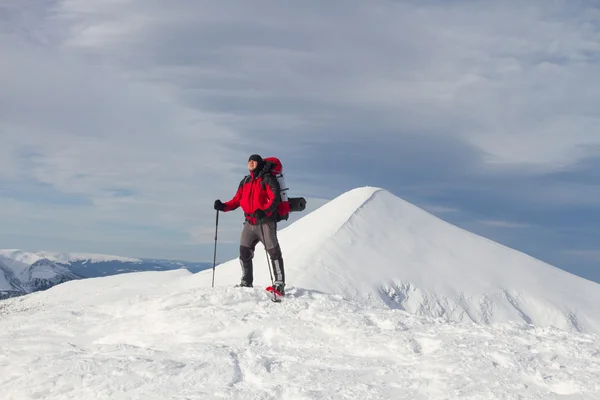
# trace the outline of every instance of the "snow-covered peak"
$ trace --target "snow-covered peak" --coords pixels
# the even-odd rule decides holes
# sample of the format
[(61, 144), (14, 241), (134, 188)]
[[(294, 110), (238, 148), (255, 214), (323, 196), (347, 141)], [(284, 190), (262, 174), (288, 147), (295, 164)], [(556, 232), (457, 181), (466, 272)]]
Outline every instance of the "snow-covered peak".
[[(441, 317), (454, 321), (470, 320), (484, 324), (510, 320), (524, 321), (543, 326), (551, 325), (565, 329), (600, 332), (600, 285), (569, 273), (514, 250), (450, 224), (383, 189), (375, 188), (359, 188), (345, 193), (279, 232), (288, 285), (313, 289), (375, 304), (401, 308), (416, 314)], [(239, 262), (235, 259), (220, 265), (216, 271), (216, 283), (222, 285), (236, 284), (241, 276)], [(264, 250), (259, 243), (255, 256), (255, 285), (271, 284)], [(203, 271), (196, 277), (198, 285), (210, 285), (212, 271)], [(223, 218), (241, 218), (230, 214)]]
[(47, 259), (53, 262), (68, 264), (72, 262), (83, 261), (87, 261), (92, 263), (97, 262), (106, 262), (110, 261), (127, 262), (141, 262), (141, 259), (111, 255), (88, 253), (63, 253), (46, 251), (30, 252), (18, 249), (5, 249), (0, 251), (0, 255), (30, 265), (42, 259)]
[(27, 279), (53, 279), (57, 276), (73, 275), (66, 267), (48, 259), (44, 258), (37, 261), (30, 266), (26, 271)]

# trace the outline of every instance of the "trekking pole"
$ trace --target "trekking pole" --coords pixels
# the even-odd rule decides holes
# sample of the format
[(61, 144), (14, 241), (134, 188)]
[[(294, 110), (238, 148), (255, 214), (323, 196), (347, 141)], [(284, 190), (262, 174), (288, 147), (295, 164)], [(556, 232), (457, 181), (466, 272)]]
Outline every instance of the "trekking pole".
[(263, 243), (268, 264), (268, 267), (270, 275), (273, 291), (273, 301), (276, 301), (276, 297), (274, 287), (274, 283), (271, 264), (269, 255), (267, 249), (264, 232), (263, 224), (262, 220), (259, 220), (259, 224), (260, 226)]
[(217, 210), (216, 213), (216, 221), (215, 236), (214, 240), (215, 240), (214, 248), (213, 261), (213, 269), (212, 282), (212, 286), (210, 287), (214, 287), (215, 270), (216, 262), (216, 258), (217, 240), (218, 226), (219, 214), (219, 210)]

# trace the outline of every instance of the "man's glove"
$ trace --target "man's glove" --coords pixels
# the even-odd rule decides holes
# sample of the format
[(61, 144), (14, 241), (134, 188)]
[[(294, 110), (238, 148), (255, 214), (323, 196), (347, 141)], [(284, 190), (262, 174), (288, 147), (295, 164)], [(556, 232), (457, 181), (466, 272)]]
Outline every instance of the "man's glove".
[(214, 205), (214, 209), (218, 211), (224, 211), (225, 209), (225, 204), (222, 203), (221, 200), (215, 200)]
[(263, 220), (268, 216), (264, 210), (260, 210), (260, 209), (256, 211), (255, 214), (254, 214), (258, 221)]

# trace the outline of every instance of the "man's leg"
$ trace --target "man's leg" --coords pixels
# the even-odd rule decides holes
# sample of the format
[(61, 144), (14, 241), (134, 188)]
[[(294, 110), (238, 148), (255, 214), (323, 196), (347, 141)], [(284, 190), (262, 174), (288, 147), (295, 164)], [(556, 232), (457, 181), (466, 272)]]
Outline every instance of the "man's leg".
[(239, 256), (242, 272), (240, 286), (253, 287), (253, 261), (255, 247), (259, 240), (255, 232), (250, 224), (245, 223), (241, 234), (240, 243), (240, 258)]
[(283, 293), (284, 293), (285, 281), (285, 277), (284, 264), (281, 250), (277, 235), (277, 226), (275, 222), (263, 223), (264, 239), (262, 242), (267, 250), (272, 262), (272, 267), (274, 275), (274, 284), (276, 289)]

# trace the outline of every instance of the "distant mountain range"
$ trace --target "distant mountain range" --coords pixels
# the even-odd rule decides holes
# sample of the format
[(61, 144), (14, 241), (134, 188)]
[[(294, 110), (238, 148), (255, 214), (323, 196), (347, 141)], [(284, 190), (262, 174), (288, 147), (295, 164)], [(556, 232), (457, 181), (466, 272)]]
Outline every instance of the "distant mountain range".
[(19, 296), (29, 293), (47, 289), (58, 284), (75, 279), (93, 278), (132, 272), (151, 271), (162, 271), (178, 269), (186, 269), (194, 273), (212, 267), (212, 263), (204, 262), (190, 262), (178, 260), (132, 258), (101, 254), (41, 252), (30, 252), (17, 249), (5, 249), (0, 251), (0, 299)]

